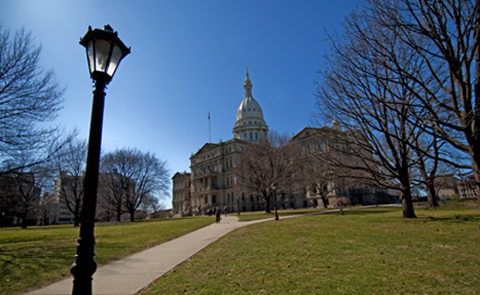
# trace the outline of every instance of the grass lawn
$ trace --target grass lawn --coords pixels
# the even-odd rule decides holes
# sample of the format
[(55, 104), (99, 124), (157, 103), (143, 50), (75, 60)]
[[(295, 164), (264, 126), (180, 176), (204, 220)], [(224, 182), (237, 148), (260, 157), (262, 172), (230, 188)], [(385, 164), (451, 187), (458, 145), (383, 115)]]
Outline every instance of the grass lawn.
[(160, 294), (480, 294), (480, 235), (478, 231), (480, 223), (479, 209), (474, 206), (448, 206), (437, 209), (415, 208), (418, 219), (402, 219), (401, 208), (377, 208), (347, 211), (342, 216), (338, 213), (308, 216), (261, 223), (238, 229), (218, 241), (168, 274), (164, 276), (141, 295)]
[[(60, 279), (66, 276), (70, 276), (69, 268), (73, 262), (76, 251), (76, 243), (79, 233), (79, 228), (75, 228), (71, 225), (64, 225), (60, 226), (51, 226), (31, 227), (27, 229), (15, 228), (0, 228), (0, 294), (9, 294), (30, 288), (40, 286), (51, 281)], [(96, 244), (95, 251), (96, 255), (95, 260), (99, 266), (161, 243), (205, 226), (214, 222), (214, 218), (194, 217), (190, 218), (163, 219), (130, 223), (115, 223), (97, 224), (95, 228)]]

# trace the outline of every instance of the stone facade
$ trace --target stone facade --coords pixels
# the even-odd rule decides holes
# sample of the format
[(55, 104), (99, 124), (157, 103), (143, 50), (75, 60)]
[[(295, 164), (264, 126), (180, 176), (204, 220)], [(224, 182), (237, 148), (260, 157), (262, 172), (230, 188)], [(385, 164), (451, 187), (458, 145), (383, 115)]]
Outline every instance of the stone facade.
[(211, 210), (218, 206), (221, 210), (227, 209), (229, 212), (236, 211), (237, 200), (234, 191), (234, 177), (233, 170), (238, 160), (239, 153), (242, 152), (247, 142), (235, 138), (225, 142), (221, 142), (217, 144), (209, 143), (206, 144), (194, 154), (190, 157), (191, 165), (191, 185), (190, 189), (191, 193), (191, 214), (205, 214), (209, 209)]
[(181, 173), (182, 172), (177, 172), (172, 178), (172, 186), (173, 190), (172, 197), (172, 211), (183, 215), (189, 215), (190, 213), (191, 200), (190, 183), (190, 173), (185, 172)]

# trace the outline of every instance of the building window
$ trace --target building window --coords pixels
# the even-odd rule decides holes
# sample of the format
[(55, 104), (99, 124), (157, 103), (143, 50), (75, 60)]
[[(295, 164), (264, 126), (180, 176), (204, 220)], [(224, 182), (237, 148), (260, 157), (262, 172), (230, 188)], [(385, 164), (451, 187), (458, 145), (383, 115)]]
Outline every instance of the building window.
[(253, 140), (253, 135), (254, 134), (250, 133), (250, 140)]
[(321, 151), (322, 151), (322, 142), (320, 141), (318, 141), (318, 150)]
[(258, 140), (258, 136), (256, 132), (255, 133), (255, 140)]
[(244, 138), (247, 139), (247, 133), (244, 133)]

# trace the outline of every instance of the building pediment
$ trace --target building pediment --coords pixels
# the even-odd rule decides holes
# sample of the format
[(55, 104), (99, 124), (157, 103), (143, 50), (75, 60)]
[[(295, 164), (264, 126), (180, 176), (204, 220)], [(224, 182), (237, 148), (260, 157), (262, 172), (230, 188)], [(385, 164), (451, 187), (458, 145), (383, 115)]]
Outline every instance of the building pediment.
[(219, 144), (207, 143), (203, 145), (196, 153), (192, 155), (192, 157), (198, 155), (202, 153), (210, 150), (219, 146), (217, 145)]
[(313, 135), (317, 133), (320, 129), (321, 128), (305, 127), (303, 129), (296, 134), (292, 136), (293, 137), (289, 140), (296, 140)]
[(186, 174), (190, 174), (188, 173), (180, 172), (176, 172), (172, 178), (172, 179), (183, 178), (184, 178)]

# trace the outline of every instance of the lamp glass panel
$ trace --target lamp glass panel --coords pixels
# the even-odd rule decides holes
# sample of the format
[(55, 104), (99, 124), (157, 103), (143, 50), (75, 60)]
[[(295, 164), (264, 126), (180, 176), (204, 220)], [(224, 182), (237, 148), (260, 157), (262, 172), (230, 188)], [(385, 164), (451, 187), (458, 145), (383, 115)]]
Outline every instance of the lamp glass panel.
[(86, 49), (87, 53), (88, 64), (90, 73), (93, 73), (95, 69), (95, 61), (93, 44), (93, 40), (90, 40)]
[(112, 53), (112, 55), (110, 59), (110, 65), (109, 63), (107, 74), (112, 77), (122, 57), (122, 52), (120, 48), (116, 45), (115, 44)]
[(107, 41), (100, 39), (95, 41), (95, 52), (96, 56), (95, 57), (96, 61), (96, 65), (95, 70), (101, 72), (105, 72), (106, 70), (107, 65), (108, 61), (108, 56), (110, 52), (110, 43)]

